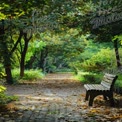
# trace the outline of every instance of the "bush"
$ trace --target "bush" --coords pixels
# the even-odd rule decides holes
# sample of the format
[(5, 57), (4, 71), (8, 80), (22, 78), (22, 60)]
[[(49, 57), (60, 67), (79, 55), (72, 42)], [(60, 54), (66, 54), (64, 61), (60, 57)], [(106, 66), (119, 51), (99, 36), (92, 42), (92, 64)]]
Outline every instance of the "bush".
[(84, 75), (84, 82), (87, 83), (91, 83), (94, 84), (102, 82), (101, 81), (100, 77), (97, 75), (91, 74), (87, 74), (89, 75)]
[(95, 54), (89, 59), (84, 61), (82, 64), (83, 69), (87, 71), (91, 71), (100, 72), (104, 70), (109, 67), (113, 66), (113, 63), (115, 65), (116, 64), (115, 61), (115, 56), (111, 56), (113, 55), (113, 51), (112, 53), (111, 49), (107, 48), (108, 49), (101, 49), (101, 51), (96, 54)]
[(122, 94), (122, 74), (119, 74), (118, 77), (117, 82), (116, 80), (114, 89), (116, 93), (121, 94)]
[(88, 73), (81, 73), (77, 76), (77, 80), (78, 78), (81, 82), (86, 84), (87, 83), (92, 83), (93, 84), (100, 83), (103, 75), (101, 74), (90, 73), (86, 72)]
[(14, 69), (12, 72), (14, 79), (18, 80), (22, 79), (23, 80), (28, 80), (32, 81), (35, 80), (42, 79), (43, 75), (42, 71), (40, 70), (25, 70), (24, 74), (25, 72), (24, 77), (21, 78), (20, 75), (20, 73), (18, 69)]
[(41, 71), (42, 70), (26, 70), (25, 73), (24, 77), (21, 79), (26, 80), (35, 80), (42, 79), (43, 75)]
[(4, 86), (0, 85), (0, 93), (3, 93), (6, 89)]
[(14, 96), (9, 96), (5, 94), (6, 88), (6, 87), (0, 85), (0, 104), (6, 104), (12, 101), (14, 101), (18, 99), (18, 97)]

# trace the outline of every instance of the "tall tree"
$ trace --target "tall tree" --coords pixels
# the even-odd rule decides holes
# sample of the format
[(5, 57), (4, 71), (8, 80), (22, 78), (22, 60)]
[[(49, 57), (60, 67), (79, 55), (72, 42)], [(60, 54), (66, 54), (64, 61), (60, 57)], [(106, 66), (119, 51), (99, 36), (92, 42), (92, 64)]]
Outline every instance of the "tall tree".
[[(1, 5), (0, 3), (1, 11), (1, 15), (0, 19), (6, 18), (6, 20), (7, 22), (10, 18), (13, 25), (14, 23), (14, 29), (17, 31), (11, 36), (16, 35), (18, 34), (18, 38), (16, 38), (16, 40), (13, 44), (12, 48), (14, 48), (10, 51), (11, 50), (5, 50), (7, 51), (6, 55), (7, 54), (13, 55), (12, 54), (17, 48), (18, 44), (20, 44), (21, 49), (21, 54), (20, 71), (20, 75), (23, 76), (24, 74), (24, 65), (26, 53), (28, 48), (28, 44), (30, 40), (32, 37), (32, 32), (31, 34), (28, 38), (30, 31), (27, 30), (33, 30), (33, 33), (35, 30), (33, 18), (31, 18), (33, 13), (32, 11), (35, 9), (42, 8), (36, 13), (40, 12), (41, 16), (43, 16), (48, 14), (52, 11), (51, 10), (49, 6), (51, 1), (48, 1), (44, 0), (40, 2), (41, 1), (24, 1), (23, 3), (23, 0), (13, 1), (2, 1), (4, 0), (0, 1)], [(35, 26), (39, 26), (41, 25), (40, 22), (36, 21), (36, 25)], [(7, 45), (12, 42), (8, 41), (5, 41), (5, 44)], [(24, 46), (21, 45), (22, 43), (22, 37), (24, 40)], [(35, 18), (39, 20), (40, 18), (41, 17), (37, 18)], [(1, 29), (1, 35), (3, 34)], [(8, 26), (11, 26), (11, 23), (9, 23), (10, 25)], [(9, 75), (7, 72), (7, 76)], [(19, 10), (18, 8), (19, 6)], [(40, 26), (39, 28), (41, 28)], [(13, 29), (12, 27), (11, 29)], [(17, 32), (19, 33), (15, 33)], [(39, 3), (41, 4), (38, 4)], [(11, 68), (10, 69), (11, 71)], [(12, 78), (12, 75), (11, 76)]]
[(9, 52), (9, 47), (7, 43), (6, 44), (7, 38), (5, 30), (5, 23), (3, 19), (1, 24), (2, 24), (0, 27), (0, 49), (1, 47), (0, 51), (2, 55), (1, 55), (3, 59), (4, 69), (5, 67), (5, 72), (7, 75), (6, 74), (6, 79), (7, 83), (12, 84), (13, 82), (11, 71), (11, 54)]

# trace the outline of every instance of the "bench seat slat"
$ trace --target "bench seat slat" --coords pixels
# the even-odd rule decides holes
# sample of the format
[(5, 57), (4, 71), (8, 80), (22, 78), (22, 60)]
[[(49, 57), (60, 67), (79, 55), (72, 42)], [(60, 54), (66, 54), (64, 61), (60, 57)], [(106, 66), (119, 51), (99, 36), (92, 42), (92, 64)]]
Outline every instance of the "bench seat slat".
[(111, 78), (115, 78), (116, 76), (116, 75), (105, 73), (105, 75), (103, 75)]
[(99, 91), (102, 90), (109, 90), (101, 85), (93, 85), (95, 89)]
[(104, 78), (103, 80), (111, 84), (113, 80), (113, 77), (112, 79)]
[(104, 76), (103, 81), (105, 81), (111, 84), (114, 79), (115, 78), (111, 78), (105, 77)]
[(109, 90), (109, 89), (99, 84), (85, 84), (84, 87), (88, 90), (99, 90), (97, 91), (102, 90)]
[(111, 88), (111, 84), (108, 83), (104, 81), (103, 82), (102, 80), (101, 85), (109, 89)]

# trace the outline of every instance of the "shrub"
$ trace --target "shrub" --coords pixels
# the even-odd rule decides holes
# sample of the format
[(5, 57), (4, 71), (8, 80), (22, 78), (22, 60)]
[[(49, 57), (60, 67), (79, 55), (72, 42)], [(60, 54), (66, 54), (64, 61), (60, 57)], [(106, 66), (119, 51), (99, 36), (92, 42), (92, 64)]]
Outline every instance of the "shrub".
[(43, 75), (40, 70), (26, 70), (25, 73), (24, 77), (21, 79), (26, 80), (35, 80), (42, 79)]
[(90, 73), (86, 72), (88, 73), (82, 73), (77, 76), (77, 80), (78, 78), (81, 82), (87, 84), (85, 83), (90, 83), (95, 84), (96, 83), (100, 83), (103, 75), (101, 74)]
[(116, 93), (122, 94), (122, 74), (119, 74), (118, 77), (117, 82), (116, 80), (115, 85), (114, 89)]
[(14, 101), (18, 99), (18, 97), (14, 96), (9, 96), (5, 94), (6, 88), (6, 87), (0, 85), (0, 104), (6, 104), (12, 101)]
[(93, 83), (99, 83), (100, 79), (96, 76), (98, 75), (91, 74), (87, 74), (89, 75), (84, 75), (84, 82), (95, 84)]
[(0, 93), (4, 92), (6, 89), (4, 86), (0, 85)]
[(19, 74), (20, 74), (19, 70), (18, 69), (14, 69), (12, 72), (14, 79), (18, 80), (22, 79), (23, 80), (28, 80), (32, 81), (35, 80), (42, 79), (43, 75), (42, 71), (40, 70), (25, 70), (24, 74), (25, 72), (24, 77), (21, 78)]
[[(113, 51), (112, 53), (111, 49), (107, 48), (108, 49), (101, 49), (101, 51), (97, 53), (97, 54), (92, 56), (90, 59), (86, 60), (82, 63), (82, 66), (84, 70), (89, 71), (101, 72), (102, 71), (114, 64), (115, 66), (116, 62), (115, 64), (115, 58), (113, 57), (116, 57), (111, 55), (113, 55)], [(114, 62), (112, 65), (112, 61), (114, 61)]]

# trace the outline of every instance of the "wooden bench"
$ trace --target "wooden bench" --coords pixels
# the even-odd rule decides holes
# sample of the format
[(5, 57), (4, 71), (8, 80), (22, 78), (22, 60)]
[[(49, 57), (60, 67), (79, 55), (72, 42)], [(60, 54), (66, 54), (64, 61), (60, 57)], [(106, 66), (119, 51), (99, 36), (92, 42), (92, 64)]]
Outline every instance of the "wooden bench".
[(86, 90), (86, 93), (85, 100), (89, 100), (89, 106), (92, 106), (93, 104), (94, 98), (99, 95), (103, 95), (104, 99), (107, 100), (109, 98), (111, 106), (114, 106), (113, 92), (113, 88), (116, 80), (118, 76), (110, 74), (108, 74), (106, 73), (103, 77), (102, 82), (101, 80), (101, 84), (85, 84), (84, 86)]

